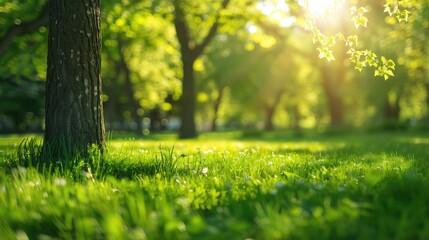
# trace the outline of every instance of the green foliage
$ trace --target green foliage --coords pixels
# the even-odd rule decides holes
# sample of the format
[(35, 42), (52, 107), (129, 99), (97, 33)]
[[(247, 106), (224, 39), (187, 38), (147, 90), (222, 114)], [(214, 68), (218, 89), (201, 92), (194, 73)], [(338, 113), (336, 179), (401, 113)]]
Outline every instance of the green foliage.
[[(319, 28), (317, 24), (318, 21), (324, 21), (323, 17), (320, 19), (308, 14), (306, 18), (305, 28), (313, 33), (313, 42), (319, 45), (318, 49), (320, 58), (329, 60), (327, 61), (335, 60), (332, 49), (338, 41), (345, 42), (345, 45), (348, 49), (347, 53), (350, 55), (350, 61), (355, 65), (355, 69), (362, 71), (364, 68), (369, 67), (375, 68), (374, 72), (374, 76), (381, 76), (386, 80), (390, 77), (394, 76), (393, 70), (395, 70), (395, 63), (394, 61), (383, 56), (379, 56), (369, 49), (358, 50), (358, 35), (350, 35), (346, 36), (347, 31), (342, 28), (341, 27), (338, 33), (331, 35), (324, 34)], [(350, 17), (354, 25), (357, 30), (361, 27), (367, 28), (369, 19), (364, 15), (369, 12), (368, 8), (352, 5), (350, 9), (350, 15), (346, 15), (346, 17), (338, 15), (337, 17), (341, 17), (345, 22)], [(408, 21), (408, 15), (411, 13), (407, 10), (400, 10), (400, 6), (397, 1), (390, 1), (385, 4), (385, 12), (388, 12), (390, 16), (395, 15), (399, 22)], [(329, 18), (326, 15), (325, 18)]]
[[(106, 127), (113, 129), (132, 129), (134, 121), (149, 117), (152, 109), (159, 110), (161, 118), (175, 117), (180, 110), (176, 105), (182, 94), (182, 76), (180, 48), (175, 35), (173, 20), (175, 2), (182, 8), (190, 31), (190, 46), (201, 43), (215, 21), (219, 21), (218, 32), (194, 65), (197, 85), (198, 125), (208, 126), (207, 122), (213, 115), (213, 104), (223, 90), (223, 98), (218, 117), (224, 127), (245, 125), (256, 127), (261, 120), (260, 107), (271, 102), (279, 89), (285, 92), (275, 117), (278, 126), (290, 127), (293, 108), (299, 109), (303, 116), (300, 123), (308, 127), (324, 127), (329, 124), (329, 111), (323, 94), (330, 95), (324, 89), (320, 74), (320, 64), (313, 57), (313, 49), (317, 49), (319, 57), (327, 59), (330, 65), (338, 66), (335, 71), (351, 67), (361, 71), (354, 73), (347, 70), (341, 85), (349, 89), (337, 88), (348, 109), (352, 106), (353, 110), (345, 113), (347, 124), (360, 125), (364, 123), (377, 124), (383, 121), (383, 105), (388, 94), (397, 94), (401, 111), (398, 118), (402, 123), (406, 119), (423, 120), (427, 112), (426, 106), (428, 65), (427, 61), (428, 51), (427, 42), (429, 7), (428, 0), (412, 0), (402, 1), (392, 0), (372, 1), (368, 0), (350, 1), (339, 0), (327, 1), (306, 0), (302, 1), (267, 0), (261, 1), (231, 0), (227, 8), (220, 11), (222, 0), (210, 0), (203, 3), (187, 0), (114, 0), (104, 2), (102, 10), (103, 57), (102, 64)], [(47, 27), (43, 26), (26, 34), (16, 36), (0, 59), (0, 121), (0, 131), (42, 131), (44, 110), (43, 103), (43, 86), (46, 73)], [(11, 28), (33, 21), (40, 13), (47, 0), (0, 1), (0, 40)], [(345, 6), (332, 6), (319, 16), (308, 16), (305, 8), (312, 2), (317, 4), (331, 2)], [(123, 62), (128, 66), (133, 91), (128, 93)], [(307, 28), (311, 30), (315, 47), (302, 30), (305, 16), (307, 16)], [(374, 75), (391, 81), (378, 83), (368, 82)], [(344, 47), (348, 53), (348, 60), (342, 56)], [(137, 106), (131, 106), (133, 97)]]
[(399, 4), (400, 2), (402, 3), (403, 1), (396, 1), (388, 0), (384, 6), (384, 12), (386, 12), (390, 15), (388, 16), (395, 16), (395, 17), (398, 21), (399, 22), (405, 21), (406, 23), (408, 20), (408, 18), (411, 12), (409, 10), (405, 9), (401, 9), (401, 7)]
[(159, 148), (159, 157), (156, 157), (154, 165), (156, 173), (161, 175), (167, 178), (170, 178), (177, 174), (177, 163), (179, 159), (182, 156), (175, 156), (174, 151), (174, 147), (168, 148), (164, 147), (160, 145)]
[(363, 15), (369, 11), (364, 7), (361, 7), (357, 8), (356, 6), (352, 6), (351, 9), (352, 21), (353, 21), (356, 28), (357, 30), (360, 26), (365, 27), (367, 27), (368, 19)]
[[(0, 138), (0, 235), (8, 239), (20, 238), (39, 239), (57, 238), (66, 239), (213, 239), (381, 239), (401, 238), (406, 239), (425, 239), (429, 237), (427, 221), (429, 199), (425, 190), (428, 186), (428, 139), (426, 135), (401, 132), (397, 133), (344, 135), (328, 136), (314, 135), (310, 138), (294, 139), (286, 133), (265, 136), (259, 140), (233, 139), (238, 134), (202, 135), (200, 140), (186, 141), (169, 140), (163, 143), (161, 149), (158, 141), (112, 140), (99, 166), (89, 171), (85, 168), (69, 169), (63, 172), (48, 170), (41, 172), (32, 167), (12, 166), (4, 163), (19, 161), (12, 143), (19, 143), (17, 138)], [(102, 155), (94, 149), (89, 158), (97, 162)], [(173, 168), (171, 178), (162, 176)]]

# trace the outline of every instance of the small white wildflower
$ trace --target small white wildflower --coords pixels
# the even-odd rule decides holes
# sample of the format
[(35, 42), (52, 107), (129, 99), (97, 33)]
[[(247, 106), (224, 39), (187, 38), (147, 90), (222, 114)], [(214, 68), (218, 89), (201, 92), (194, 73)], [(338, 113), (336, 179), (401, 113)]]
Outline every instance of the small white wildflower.
[(274, 163), (270, 161), (266, 164), (269, 166), (272, 166), (273, 164)]
[(142, 153), (147, 153), (150, 151), (143, 149), (139, 149), (139, 152)]
[(16, 239), (23, 240), (28, 240), (29, 238), (27, 234), (23, 231), (22, 230), (18, 230), (16, 233)]
[(91, 180), (93, 181), (91, 182), (95, 182), (95, 180), (91, 171), (91, 168), (88, 168), (88, 172), (86, 173), (86, 177)]
[(268, 194), (275, 195), (278, 193), (277, 189), (272, 189), (268, 192), (270, 193)]
[(206, 167), (202, 169), (202, 173), (205, 174), (209, 173), (208, 172), (208, 168)]
[(178, 184), (182, 183), (180, 181), (180, 177), (178, 176), (174, 176), (174, 181), (178, 183)]
[(119, 189), (115, 188), (112, 188), (112, 192), (119, 192)]
[(67, 182), (64, 178), (57, 178), (54, 180), (54, 184), (58, 186), (65, 186)]
[(182, 232), (185, 232), (187, 228), (186, 229), (186, 225), (182, 222), (181, 221), (178, 225), (178, 230)]
[(190, 202), (188, 198), (186, 197), (180, 197), (176, 199), (176, 204), (177, 204), (183, 208), (188, 208), (190, 206)]
[(211, 150), (210, 148), (209, 150), (202, 152), (207, 155), (208, 154), (212, 154), (213, 152), (212, 148)]
[(38, 180), (34, 182), (32, 181), (29, 182), (29, 186), (34, 187), (40, 185), (40, 181)]

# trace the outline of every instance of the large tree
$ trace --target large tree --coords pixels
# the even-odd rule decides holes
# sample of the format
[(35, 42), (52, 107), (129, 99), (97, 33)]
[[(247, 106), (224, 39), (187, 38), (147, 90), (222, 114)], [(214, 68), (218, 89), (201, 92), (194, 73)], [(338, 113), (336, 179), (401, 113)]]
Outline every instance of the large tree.
[[(206, 35), (202, 38), (201, 42), (196, 42), (195, 35), (189, 31), (191, 31), (187, 17), (190, 15), (189, 10), (192, 7), (189, 1), (178, 0), (174, 2), (175, 13), (174, 16), (174, 24), (180, 46), (181, 57), (183, 66), (183, 94), (180, 102), (181, 110), (181, 125), (179, 135), (180, 138), (193, 138), (197, 136), (195, 121), (196, 101), (196, 95), (194, 69), (194, 63), (217, 33), (220, 24), (219, 19), (221, 14), (217, 13)], [(226, 8), (230, 1), (231, 0), (223, 0), (219, 10), (221, 11)]]
[(46, 125), (44, 143), (50, 153), (60, 157), (65, 155), (64, 146), (74, 153), (84, 153), (88, 146), (95, 144), (100, 147), (105, 146), (105, 134), (103, 118), (103, 111), (101, 97), (102, 93), (101, 70), (101, 45), (100, 0), (84, 0), (80, 1), (70, 0), (49, 1), (49, 29), (46, 92)]

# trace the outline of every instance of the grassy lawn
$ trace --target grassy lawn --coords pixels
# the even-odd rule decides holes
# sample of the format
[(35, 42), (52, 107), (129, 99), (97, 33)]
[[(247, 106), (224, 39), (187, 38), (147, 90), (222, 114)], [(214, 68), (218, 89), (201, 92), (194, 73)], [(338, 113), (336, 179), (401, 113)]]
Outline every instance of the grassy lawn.
[(243, 138), (239, 132), (218, 134), (206, 134), (195, 140), (179, 141), (169, 134), (165, 139), (161, 134), (147, 139), (131, 139), (125, 140), (113, 137), (108, 144), (108, 153), (102, 157), (95, 149), (90, 158), (91, 168), (81, 159), (75, 159), (75, 168), (62, 172), (19, 167), (28, 157), (29, 152), (22, 151), (19, 155), (16, 150), (23, 136), (0, 137), (0, 236), (4, 239), (358, 239), (429, 239), (429, 138), (427, 134), (411, 133), (387, 133), (337, 135), (329, 136), (315, 135), (299, 138), (274, 133), (251, 138)]

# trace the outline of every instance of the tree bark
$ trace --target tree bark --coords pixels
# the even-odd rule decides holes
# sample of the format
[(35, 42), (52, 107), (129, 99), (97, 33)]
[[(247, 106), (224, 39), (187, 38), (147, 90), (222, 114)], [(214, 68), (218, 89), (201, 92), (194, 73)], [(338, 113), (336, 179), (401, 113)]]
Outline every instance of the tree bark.
[(102, 102), (101, 59), (101, 43), (100, 0), (86, 0), (80, 1), (68, 0), (49, 1), (50, 8), (49, 13), (48, 62), (46, 89), (46, 125), (44, 139), (44, 149), (48, 149), (50, 154), (57, 157), (65, 157), (71, 153), (78, 153), (85, 154), (89, 146), (94, 144), (102, 149), (105, 145), (105, 133)]

